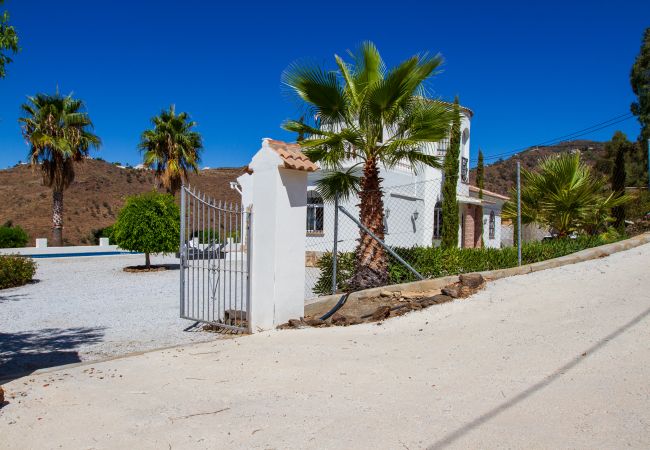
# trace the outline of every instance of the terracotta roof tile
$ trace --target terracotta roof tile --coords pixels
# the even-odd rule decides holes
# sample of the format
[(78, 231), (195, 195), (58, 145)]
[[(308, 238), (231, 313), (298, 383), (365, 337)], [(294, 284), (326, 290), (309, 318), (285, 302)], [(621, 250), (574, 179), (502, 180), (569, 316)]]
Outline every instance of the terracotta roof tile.
[[(510, 198), (506, 196), (483, 189), (483, 194), (484, 194), (491, 197), (500, 199), (505, 200), (509, 200)], [(479, 188), (475, 186), (471, 185), (469, 187), (470, 191), (477, 192), (479, 192)]]
[(302, 153), (300, 145), (294, 144), (272, 139), (265, 139), (270, 148), (274, 150), (282, 159), (286, 168), (311, 172), (318, 170), (318, 166), (314, 163), (303, 153)]

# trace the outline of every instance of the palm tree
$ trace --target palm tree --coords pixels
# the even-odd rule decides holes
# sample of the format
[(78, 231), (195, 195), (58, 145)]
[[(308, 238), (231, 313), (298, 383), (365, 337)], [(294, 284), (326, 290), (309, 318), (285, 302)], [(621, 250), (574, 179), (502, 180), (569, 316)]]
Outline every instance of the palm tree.
[(187, 113), (183, 112), (177, 114), (173, 104), (168, 110), (162, 110), (160, 114), (152, 118), (153, 129), (147, 130), (142, 133), (139, 148), (144, 154), (144, 167), (153, 168), (160, 183), (170, 194), (174, 195), (188, 178), (189, 171), (197, 173), (200, 160), (200, 152), (203, 148), (202, 139), (199, 133), (191, 130), (196, 126), (196, 122), (192, 121)]
[[(300, 143), (308, 157), (327, 171), (341, 171), (344, 162), (354, 160), (363, 168), (359, 185), (360, 221), (380, 239), (384, 239), (384, 217), (383, 194), (381, 190), (380, 165), (390, 168), (401, 162), (409, 163), (414, 169), (424, 166), (441, 167), (438, 159), (425, 150), (425, 144), (440, 141), (448, 136), (453, 114), (448, 103), (426, 98), (424, 83), (443, 62), (440, 56), (415, 55), (388, 71), (377, 49), (371, 42), (364, 42), (350, 64), (335, 55), (338, 71), (329, 71), (311, 64), (293, 64), (283, 73), (283, 82), (305, 102), (307, 117), (313, 118), (313, 124), (289, 120), (282, 125), (285, 129), (306, 136)], [(358, 289), (385, 284), (388, 278), (386, 255), (382, 247), (364, 232), (360, 232), (359, 242), (356, 253), (356, 271), (350, 283), (353, 288)], [(340, 185), (342, 176), (332, 178)], [(343, 182), (348, 186), (354, 186), (356, 182)]]
[[(565, 237), (575, 232), (594, 234), (603, 230), (613, 220), (610, 216), (611, 209), (629, 201), (630, 197), (619, 192), (606, 193), (606, 181), (602, 178), (594, 175), (589, 166), (581, 162), (579, 153), (548, 157), (541, 162), (536, 173), (522, 169), (521, 175), (522, 179), (521, 202), (522, 224), (537, 223), (548, 228), (560, 237)], [(515, 201), (509, 201), (504, 205), (503, 218), (517, 219), (517, 207)], [(511, 198), (517, 198), (514, 190)]]
[(30, 146), (29, 158), (32, 167), (40, 166), (44, 184), (53, 189), (53, 246), (63, 245), (63, 193), (75, 179), (74, 164), (81, 161), (88, 156), (90, 148), (99, 148), (101, 143), (99, 137), (92, 133), (93, 125), (81, 100), (75, 99), (71, 95), (63, 96), (58, 93), (53, 95), (39, 94), (28, 98), (28, 102), (21, 106), (24, 117), (19, 118), (23, 135)]

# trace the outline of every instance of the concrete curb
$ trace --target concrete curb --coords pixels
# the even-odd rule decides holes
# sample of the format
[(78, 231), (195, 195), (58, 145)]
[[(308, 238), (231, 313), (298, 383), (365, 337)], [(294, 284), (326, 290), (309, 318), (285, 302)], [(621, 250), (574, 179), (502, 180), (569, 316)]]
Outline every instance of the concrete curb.
[[(600, 258), (616, 253), (634, 248), (645, 244), (650, 243), (650, 232), (648, 232), (625, 240), (587, 249), (561, 257), (517, 267), (479, 272), (486, 280), (491, 281), (511, 276), (520, 275), (563, 266)], [(379, 296), (381, 292), (396, 292), (427, 293), (439, 290), (448, 285), (459, 281), (459, 275), (453, 275), (444, 277), (363, 290), (351, 294), (348, 301), (363, 299)], [(341, 294), (320, 297), (318, 301), (305, 305), (305, 316), (315, 316), (327, 312), (339, 301)]]

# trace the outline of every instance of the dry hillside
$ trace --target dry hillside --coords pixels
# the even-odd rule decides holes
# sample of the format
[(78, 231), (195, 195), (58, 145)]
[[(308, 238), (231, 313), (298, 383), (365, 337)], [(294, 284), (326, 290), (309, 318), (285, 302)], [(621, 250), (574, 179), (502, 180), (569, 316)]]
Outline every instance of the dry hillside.
[[(534, 169), (543, 158), (554, 154), (564, 153), (576, 150), (580, 150), (582, 159), (590, 165), (595, 166), (597, 160), (603, 157), (605, 153), (604, 146), (604, 142), (591, 141), (587, 140), (577, 140), (550, 146), (546, 146), (532, 147), (506, 159), (494, 161), (486, 161), (485, 168), (485, 189), (506, 195), (510, 194), (510, 189), (515, 185), (516, 179), (516, 163), (518, 159), (521, 163), (521, 167), (530, 170)], [(476, 170), (475, 168), (470, 171), (470, 182), (475, 185), (476, 175)]]
[[(118, 212), (123, 205), (125, 197), (155, 189), (155, 179), (150, 171), (128, 168), (124, 169), (100, 160), (89, 159), (76, 166), (76, 178), (74, 184), (64, 193), (64, 240), (67, 245), (85, 244), (91, 242), (92, 231), (106, 227), (114, 223)], [(0, 225), (9, 221), (24, 228), (30, 236), (32, 246), (36, 237), (50, 237), (52, 206), (52, 196), (51, 189), (44, 186), (39, 172), (35, 172), (26, 165), (20, 165), (10, 169), (0, 170)], [(234, 180), (244, 172), (244, 168), (204, 169), (198, 175), (193, 175), (189, 183), (214, 198), (231, 202), (239, 201), (239, 193), (230, 189), (229, 182)]]

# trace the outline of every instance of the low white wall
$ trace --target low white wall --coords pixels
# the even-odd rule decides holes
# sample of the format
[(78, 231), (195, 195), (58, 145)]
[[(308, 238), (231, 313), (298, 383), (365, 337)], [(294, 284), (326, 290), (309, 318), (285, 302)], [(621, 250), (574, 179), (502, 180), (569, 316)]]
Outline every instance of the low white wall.
[(105, 246), (77, 246), (55, 247), (33, 247), (11, 248), (4, 248), (0, 249), (0, 254), (17, 254), (27, 256), (49, 255), (62, 254), (89, 253), (88, 254), (120, 251), (124, 250), (119, 249), (117, 245), (109, 245)]

